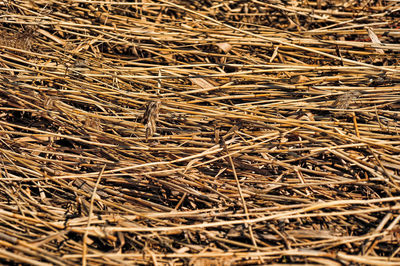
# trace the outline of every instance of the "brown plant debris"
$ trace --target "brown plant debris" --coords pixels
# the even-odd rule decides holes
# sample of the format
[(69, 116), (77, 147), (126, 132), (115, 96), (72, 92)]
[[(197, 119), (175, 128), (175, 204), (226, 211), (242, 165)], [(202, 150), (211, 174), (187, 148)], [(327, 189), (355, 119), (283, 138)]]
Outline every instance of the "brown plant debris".
[(145, 112), (142, 119), (142, 122), (145, 126), (146, 136), (146, 140), (150, 137), (152, 137), (156, 131), (156, 122), (158, 118), (161, 103), (158, 99), (158, 101), (151, 101), (147, 104)]
[(351, 103), (355, 101), (356, 99), (360, 97), (361, 93), (360, 91), (349, 91), (337, 97), (337, 98), (333, 104), (333, 108), (334, 107), (338, 109), (347, 109)]
[(267, 1), (99, 0), (38, 1), (6, 0), (0, 4), (0, 265), (245, 265), (294, 264), (355, 265), (400, 265), (400, 124), (400, 13), (398, 1), (347, 1), (325, 0), (293, 1)]

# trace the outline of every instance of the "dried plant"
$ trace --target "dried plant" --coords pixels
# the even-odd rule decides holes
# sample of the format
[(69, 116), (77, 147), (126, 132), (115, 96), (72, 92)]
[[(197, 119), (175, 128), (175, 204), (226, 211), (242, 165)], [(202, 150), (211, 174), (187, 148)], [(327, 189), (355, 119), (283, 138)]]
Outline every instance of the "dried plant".
[[(400, 209), (400, 144), (399, 128), (400, 108), (399, 13), (397, 1), (340, 1), (336, 0), (274, 1), (95, 0), (20, 0), (0, 1), (0, 31), (0, 265), (237, 265), (302, 264), (311, 263), (329, 265), (400, 265), (399, 213)], [(362, 107), (351, 113), (353, 117), (325, 115), (331, 111), (335, 114), (357, 105), (362, 88)], [(326, 104), (320, 104), (332, 91), (344, 94)], [(34, 28), (32, 34), (22, 29)]]
[(147, 104), (146, 109), (141, 120), (145, 127), (146, 136), (146, 140), (148, 140), (148, 138), (153, 136), (156, 131), (156, 122), (158, 118), (161, 104), (161, 100), (156, 100), (158, 101), (151, 101)]
[(333, 104), (333, 107), (337, 109), (348, 109), (349, 105), (353, 102), (358, 98), (360, 97), (361, 93), (361, 92), (357, 90), (352, 90), (354, 91), (349, 91), (337, 97), (337, 98)]
[(15, 32), (4, 30), (0, 30), (0, 45), (2, 46), (15, 48), (23, 50), (30, 51), (32, 47), (33, 37), (34, 33), (34, 29), (32, 28), (27, 28), (19, 32)]

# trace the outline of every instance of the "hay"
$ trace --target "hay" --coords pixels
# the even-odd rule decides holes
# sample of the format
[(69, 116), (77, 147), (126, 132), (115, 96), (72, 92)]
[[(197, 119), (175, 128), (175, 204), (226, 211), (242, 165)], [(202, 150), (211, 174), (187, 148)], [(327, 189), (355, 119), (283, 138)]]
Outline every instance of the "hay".
[(228, 1), (121, 1), (57, 0), (35, 1), (14, 0), (1, 2), (0, 73), (0, 156), (1, 160), (0, 205), (0, 261), (4, 264), (60, 265), (137, 264), (212, 265), (282, 263), (399, 265), (400, 153), (399, 121), (400, 115), (399, 10), (397, 1)]

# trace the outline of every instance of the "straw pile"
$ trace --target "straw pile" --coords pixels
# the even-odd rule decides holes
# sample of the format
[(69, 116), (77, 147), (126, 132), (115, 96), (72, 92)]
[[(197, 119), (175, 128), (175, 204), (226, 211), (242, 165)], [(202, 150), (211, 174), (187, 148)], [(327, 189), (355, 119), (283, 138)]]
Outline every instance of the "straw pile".
[(0, 156), (1, 160), (0, 263), (47, 265), (153, 264), (196, 265), (250, 265), (266, 263), (367, 264), (399, 265), (400, 153), (399, 119), (400, 115), (399, 21), (400, 9), (397, 1), (220, 1), (145, 0), (141, 1), (39, 0), (1, 1), (0, 68)]

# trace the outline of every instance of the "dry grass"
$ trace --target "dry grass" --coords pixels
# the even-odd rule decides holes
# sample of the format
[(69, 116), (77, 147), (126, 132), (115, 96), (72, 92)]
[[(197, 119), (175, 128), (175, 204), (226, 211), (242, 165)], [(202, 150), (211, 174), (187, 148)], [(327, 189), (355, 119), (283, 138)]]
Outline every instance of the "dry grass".
[(1, 2), (0, 73), (0, 205), (0, 263), (44, 265), (156, 264), (185, 265), (246, 265), (280, 263), (399, 265), (400, 153), (399, 119), (400, 115), (400, 30), (398, 1), (218, 1), (185, 1), (175, 0), (121, 1), (57, 0), (35, 1), (16, 0)]

